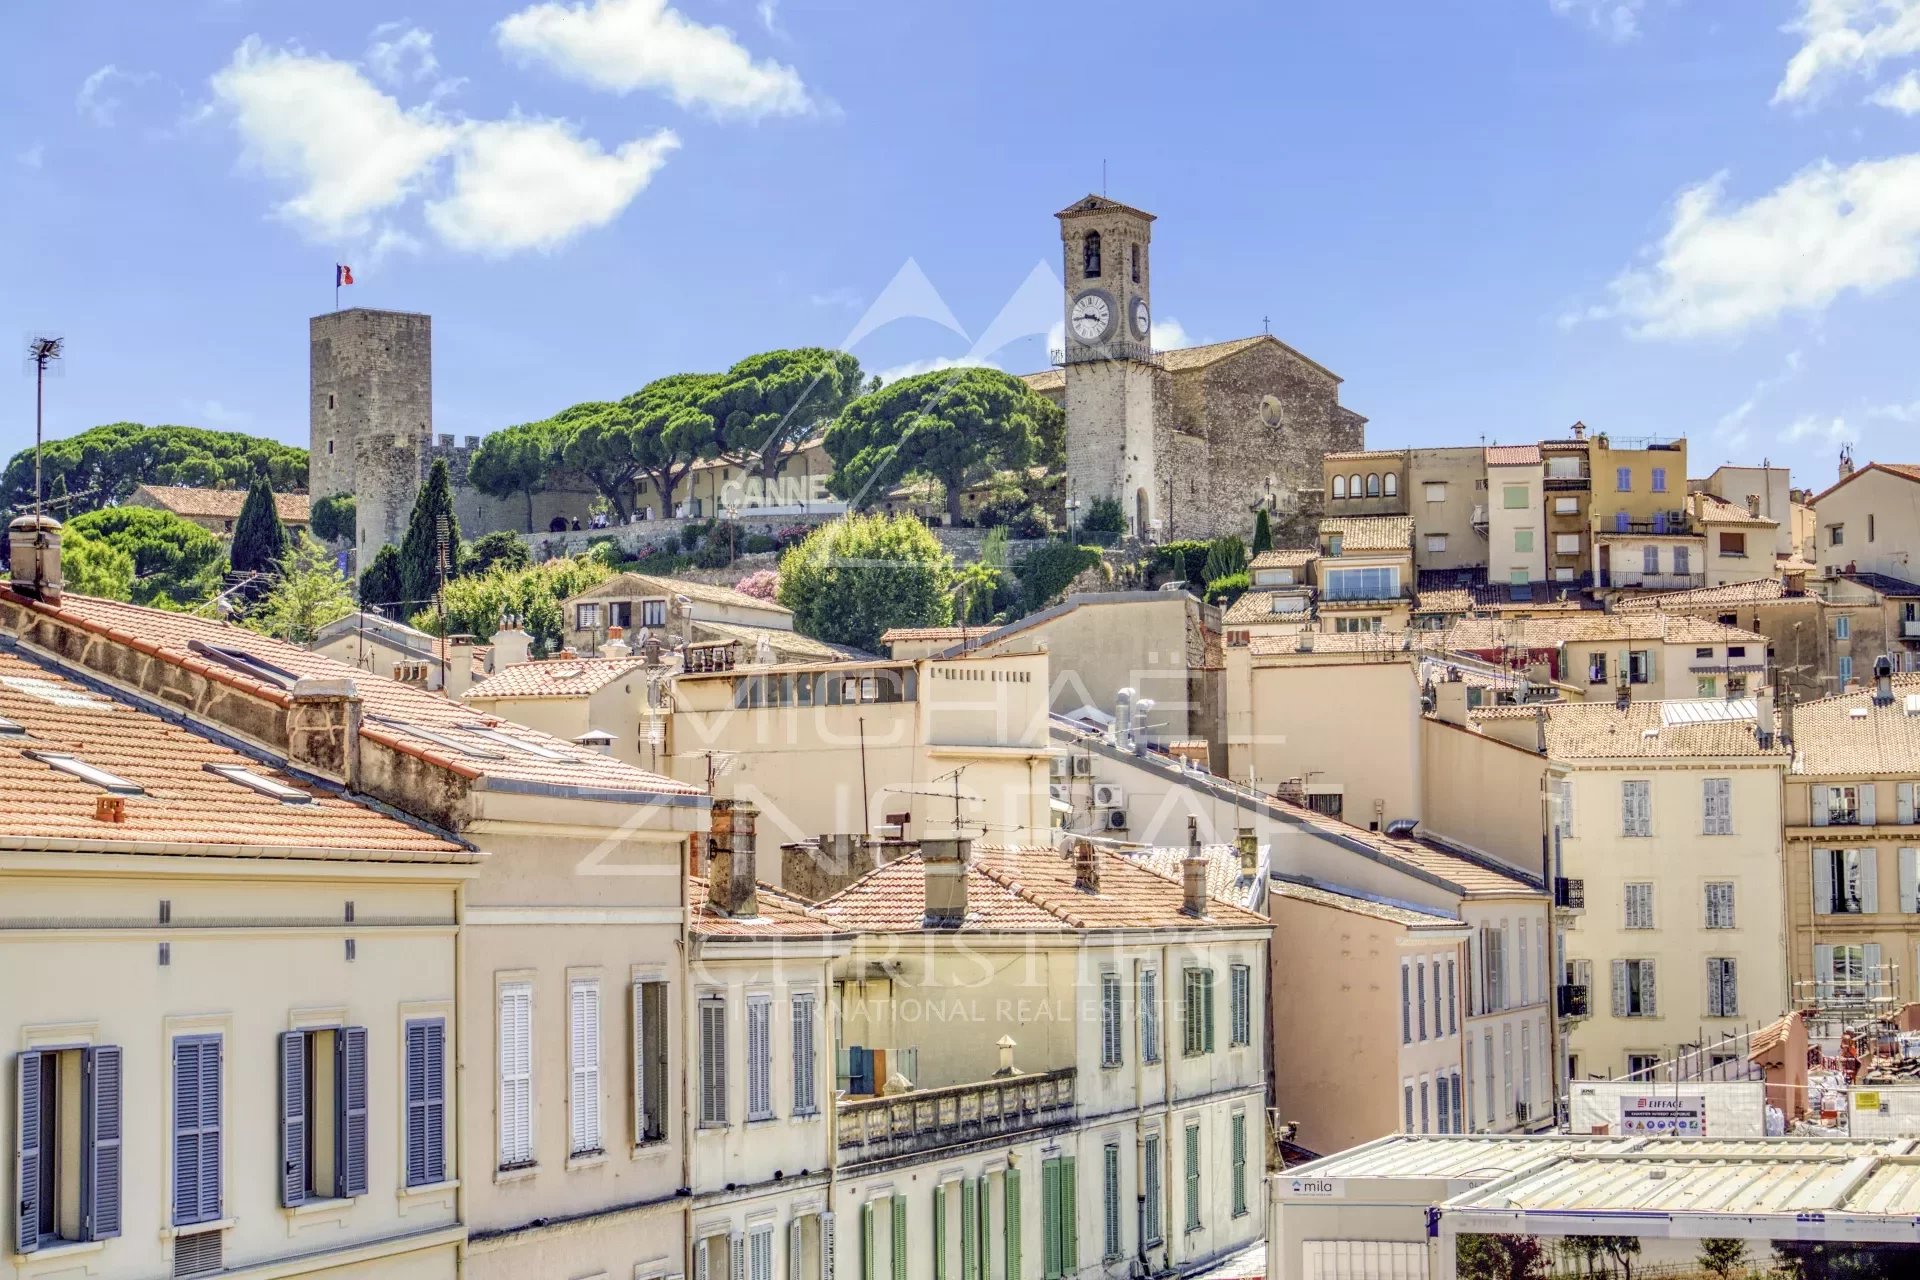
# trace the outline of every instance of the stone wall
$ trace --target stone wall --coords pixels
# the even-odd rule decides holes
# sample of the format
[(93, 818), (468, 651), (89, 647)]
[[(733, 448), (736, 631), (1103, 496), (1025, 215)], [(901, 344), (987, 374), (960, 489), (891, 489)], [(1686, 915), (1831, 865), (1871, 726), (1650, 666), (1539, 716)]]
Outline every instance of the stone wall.
[(426, 314), (354, 309), (313, 317), (310, 323), (310, 491), (316, 498), (351, 492), (357, 499), (360, 556), (364, 562), (383, 543), (398, 541), (420, 483), (432, 431), (431, 322)]

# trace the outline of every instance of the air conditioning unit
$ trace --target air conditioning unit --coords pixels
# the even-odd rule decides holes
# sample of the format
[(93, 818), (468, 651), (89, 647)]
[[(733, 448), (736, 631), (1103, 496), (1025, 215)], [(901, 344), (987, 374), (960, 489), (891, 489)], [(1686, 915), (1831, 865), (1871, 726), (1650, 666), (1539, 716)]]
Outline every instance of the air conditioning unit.
[(1069, 789), (1067, 785), (1057, 783), (1049, 784), (1049, 792), (1051, 800), (1066, 802), (1069, 797)]
[(1108, 811), (1104, 822), (1108, 830), (1125, 830), (1128, 826), (1128, 819), (1125, 810), (1116, 808)]
[(1047, 776), (1057, 782), (1065, 781), (1067, 774), (1067, 756), (1055, 756), (1047, 762)]
[(1075, 777), (1091, 777), (1093, 773), (1093, 761), (1091, 756), (1086, 754), (1071, 756), (1071, 774)]
[(1093, 790), (1093, 802), (1095, 807), (1104, 808), (1117, 807), (1124, 804), (1124, 790), (1115, 784), (1105, 783), (1095, 783)]
[(1830, 579), (1838, 578), (1840, 570), (1840, 566), (1834, 563), (1830, 563), (1823, 566), (1823, 576)]

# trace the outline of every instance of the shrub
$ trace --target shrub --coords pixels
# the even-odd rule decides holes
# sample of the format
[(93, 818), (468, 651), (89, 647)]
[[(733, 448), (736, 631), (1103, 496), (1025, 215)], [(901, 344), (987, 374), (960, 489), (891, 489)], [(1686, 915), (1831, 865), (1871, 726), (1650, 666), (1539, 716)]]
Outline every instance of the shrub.
[(854, 514), (823, 525), (785, 553), (780, 565), (777, 601), (793, 611), (796, 630), (815, 639), (877, 651), (881, 634), (893, 627), (947, 625), (952, 619), (953, 562), (929, 529), (914, 517)]
[(1197, 588), (1207, 581), (1206, 566), (1213, 544), (1205, 540), (1188, 539), (1168, 542), (1156, 547), (1154, 554), (1155, 564), (1164, 572)]
[(356, 498), (348, 494), (338, 494), (313, 500), (310, 509), (310, 533), (323, 542), (352, 542), (356, 535)]
[(1245, 572), (1248, 568), (1248, 558), (1245, 546), (1237, 536), (1225, 535), (1213, 541), (1204, 566), (1204, 580), (1210, 584), (1216, 580)]
[(697, 567), (707, 569), (718, 569), (727, 567), (733, 560), (738, 543), (737, 530), (732, 524), (719, 524), (710, 527), (700, 547), (694, 554), (694, 563)]
[(776, 541), (771, 535), (756, 532), (746, 536), (741, 543), (741, 549), (744, 554), (762, 554), (772, 552), (778, 549)]
[(532, 561), (526, 545), (515, 533), (505, 530), (495, 530), (465, 545), (459, 571), (460, 576), (486, 572), (496, 565), (511, 569), (525, 569)]
[(1257, 514), (1251, 549), (1251, 553), (1256, 556), (1273, 548), (1273, 538), (1270, 517), (1267, 508), (1261, 507)]
[(771, 601), (776, 598), (780, 579), (776, 570), (762, 569), (749, 574), (737, 584), (735, 589), (754, 598)]
[(1229, 605), (1248, 590), (1251, 584), (1249, 573), (1242, 571), (1213, 579), (1206, 584), (1205, 598), (1209, 601), (1223, 606)]
[(1063, 593), (1080, 573), (1101, 561), (1099, 549), (1091, 546), (1077, 546), (1063, 542), (1056, 542), (1032, 549), (1021, 562), (1017, 574), (1022, 584), (1025, 608), (1030, 612), (1046, 607)]

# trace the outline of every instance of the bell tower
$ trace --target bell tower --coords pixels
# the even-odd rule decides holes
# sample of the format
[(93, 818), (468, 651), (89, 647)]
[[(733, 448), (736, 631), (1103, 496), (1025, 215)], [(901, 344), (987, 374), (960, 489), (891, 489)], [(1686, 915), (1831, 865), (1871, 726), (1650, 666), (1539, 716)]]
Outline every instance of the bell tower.
[(1155, 441), (1155, 387), (1158, 370), (1151, 348), (1150, 243), (1154, 215), (1091, 194), (1057, 214), (1062, 238), (1065, 320), (1063, 351), (1068, 475), (1075, 494), (1083, 503), (1107, 497), (1119, 501), (1136, 537), (1152, 534), (1164, 496)]

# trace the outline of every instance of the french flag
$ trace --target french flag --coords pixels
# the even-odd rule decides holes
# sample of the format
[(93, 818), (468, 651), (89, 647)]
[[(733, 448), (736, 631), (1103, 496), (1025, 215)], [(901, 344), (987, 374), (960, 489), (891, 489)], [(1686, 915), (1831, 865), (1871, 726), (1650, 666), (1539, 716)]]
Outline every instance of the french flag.
[(346, 265), (336, 264), (336, 288), (343, 286), (351, 286), (354, 282), (351, 267)]

